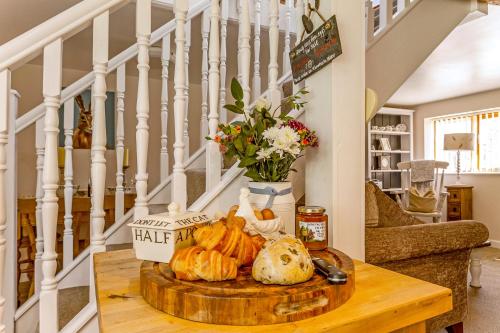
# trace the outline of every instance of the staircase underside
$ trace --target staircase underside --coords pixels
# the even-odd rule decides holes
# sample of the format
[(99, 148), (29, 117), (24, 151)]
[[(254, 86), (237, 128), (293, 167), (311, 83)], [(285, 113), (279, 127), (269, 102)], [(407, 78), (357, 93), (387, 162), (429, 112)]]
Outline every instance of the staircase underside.
[(421, 0), (408, 13), (378, 39), (368, 47), (366, 55), (366, 87), (375, 90), (378, 96), (378, 103), (376, 110), (380, 109), (386, 102), (446, 37), (471, 11), (471, 0)]

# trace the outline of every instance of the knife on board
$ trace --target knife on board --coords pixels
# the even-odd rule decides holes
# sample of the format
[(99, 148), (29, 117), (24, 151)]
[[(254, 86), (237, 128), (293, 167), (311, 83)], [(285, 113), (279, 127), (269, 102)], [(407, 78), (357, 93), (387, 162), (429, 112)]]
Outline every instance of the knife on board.
[(334, 265), (329, 263), (325, 260), (317, 257), (311, 257), (316, 269), (320, 274), (325, 275), (330, 284), (347, 284), (347, 274), (338, 268)]

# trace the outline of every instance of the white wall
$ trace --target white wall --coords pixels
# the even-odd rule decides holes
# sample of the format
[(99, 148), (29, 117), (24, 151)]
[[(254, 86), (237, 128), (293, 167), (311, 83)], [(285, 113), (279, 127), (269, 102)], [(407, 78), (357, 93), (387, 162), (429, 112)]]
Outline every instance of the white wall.
[[(415, 107), (414, 120), (414, 155), (416, 159), (424, 158), (424, 119), (430, 117), (486, 109), (496, 107), (500, 107), (500, 89), (487, 92), (465, 96), (457, 98), (425, 104)], [(473, 217), (487, 226), (490, 232), (490, 239), (497, 241), (494, 245), (500, 247), (500, 209), (498, 205), (500, 201), (500, 174), (471, 174), (461, 176), (461, 181), (466, 184), (473, 185)], [(445, 177), (446, 184), (453, 184), (455, 181), (455, 174), (450, 174)]]
[[(364, 190), (365, 126), (365, 67), (364, 18), (364, 1), (355, 1), (336, 0), (322, 2), (322, 12), (325, 17), (329, 17), (335, 12), (342, 41), (343, 54), (332, 62), (306, 80), (306, 86), (310, 92), (309, 102), (306, 106), (305, 116), (307, 125), (318, 132), (320, 148), (308, 150), (306, 158), (306, 200), (307, 204), (324, 206), (329, 214), (329, 228), (330, 244), (357, 259), (364, 259)], [(320, 23), (318, 18), (315, 22), (317, 27)]]

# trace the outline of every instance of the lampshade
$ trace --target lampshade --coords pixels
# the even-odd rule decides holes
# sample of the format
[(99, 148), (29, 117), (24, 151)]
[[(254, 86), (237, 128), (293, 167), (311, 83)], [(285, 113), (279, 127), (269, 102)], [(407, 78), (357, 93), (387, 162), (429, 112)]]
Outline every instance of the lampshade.
[(453, 133), (449, 134), (444, 134), (444, 150), (474, 150), (474, 143), (475, 135), (472, 133)]

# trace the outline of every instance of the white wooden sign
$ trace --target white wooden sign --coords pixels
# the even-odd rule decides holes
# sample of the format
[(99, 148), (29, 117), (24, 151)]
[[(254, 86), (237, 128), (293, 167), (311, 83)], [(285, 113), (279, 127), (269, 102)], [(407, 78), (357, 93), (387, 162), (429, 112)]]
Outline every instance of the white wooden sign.
[(193, 234), (196, 229), (211, 222), (211, 219), (204, 212), (193, 212), (179, 213), (179, 205), (175, 203), (171, 203), (168, 207), (169, 212), (160, 214), (146, 216), (128, 224), (132, 229), (133, 243), (137, 259), (168, 263), (176, 249), (183, 248), (194, 245), (194, 241)]

